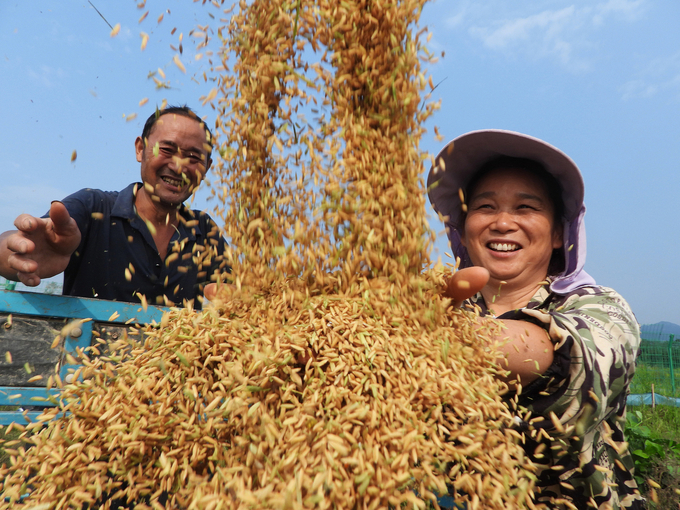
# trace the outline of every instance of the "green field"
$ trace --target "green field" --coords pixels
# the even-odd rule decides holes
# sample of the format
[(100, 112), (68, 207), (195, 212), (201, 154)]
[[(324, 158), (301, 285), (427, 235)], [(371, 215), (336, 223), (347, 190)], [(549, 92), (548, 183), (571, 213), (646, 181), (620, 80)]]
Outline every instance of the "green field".
[[(640, 489), (647, 498), (649, 509), (665, 509), (680, 508), (680, 408), (665, 406), (627, 406), (627, 417), (626, 438), (635, 461), (636, 477)], [(653, 489), (648, 483), (649, 478), (658, 483), (662, 489)]]
[(638, 364), (636, 368), (636, 372), (630, 388), (632, 394), (638, 394), (651, 393), (652, 389), (652, 385), (654, 385), (654, 392), (669, 397), (680, 397), (680, 366), (673, 371), (674, 375), (674, 385), (670, 368), (661, 366), (657, 366), (646, 364)]

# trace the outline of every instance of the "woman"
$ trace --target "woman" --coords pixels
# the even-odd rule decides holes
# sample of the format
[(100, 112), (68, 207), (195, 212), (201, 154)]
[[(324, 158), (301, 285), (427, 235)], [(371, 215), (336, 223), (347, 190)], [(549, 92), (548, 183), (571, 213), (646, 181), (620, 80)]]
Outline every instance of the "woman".
[(444, 216), (454, 255), (460, 259), (460, 269), (450, 281), (447, 293), (456, 301), (481, 311), (480, 322), (494, 317), (504, 325), (502, 336), (508, 340), (503, 349), (507, 380), (521, 383), (518, 401), (520, 416), (528, 416), (522, 410), (531, 411), (530, 420), (519, 425), (524, 434), (526, 452), (539, 467), (536, 500), (550, 508), (598, 509), (643, 508), (644, 503), (633, 477), (633, 462), (624, 441), (625, 405), (640, 340), (639, 327), (627, 303), (614, 290), (598, 286), (585, 271), (584, 188), (580, 171), (568, 156), (541, 140), (509, 131), (486, 130), (467, 133), (449, 143), (437, 157), (428, 178), (429, 197), (436, 211)]

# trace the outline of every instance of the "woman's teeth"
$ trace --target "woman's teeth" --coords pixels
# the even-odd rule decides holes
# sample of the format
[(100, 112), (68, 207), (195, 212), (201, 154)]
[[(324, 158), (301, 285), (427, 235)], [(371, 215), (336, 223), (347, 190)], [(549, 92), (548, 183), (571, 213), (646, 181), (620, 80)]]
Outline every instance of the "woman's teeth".
[(489, 248), (490, 248), (495, 251), (501, 251), (505, 252), (510, 251), (514, 251), (520, 248), (520, 246), (516, 244), (512, 243), (489, 243)]

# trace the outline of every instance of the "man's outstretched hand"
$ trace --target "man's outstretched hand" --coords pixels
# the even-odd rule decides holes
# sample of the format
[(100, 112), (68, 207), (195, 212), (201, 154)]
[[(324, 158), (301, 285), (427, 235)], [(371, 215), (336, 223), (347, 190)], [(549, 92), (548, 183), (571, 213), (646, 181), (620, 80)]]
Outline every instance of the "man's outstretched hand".
[(217, 293), (217, 284), (213, 283), (208, 283), (204, 288), (204, 296), (207, 300), (212, 301), (214, 300)]
[(4, 233), (0, 238), (0, 268), (3, 275), (12, 279), (17, 279), (28, 286), (38, 286), (42, 278), (54, 276), (64, 271), (68, 265), (71, 255), (77, 248), (81, 239), (81, 234), (75, 220), (71, 218), (65, 206), (60, 202), (52, 202), (48, 218), (39, 218), (25, 214), (20, 215), (14, 223), (18, 230)]
[(463, 301), (475, 295), (484, 288), (490, 277), (489, 271), (482, 267), (471, 267), (457, 270), (449, 280), (444, 295), (454, 300), (454, 306), (460, 306)]
[[(233, 284), (224, 282), (223, 282), (218, 285), (217, 283), (210, 283), (205, 285), (203, 292), (204, 298), (210, 301), (215, 301), (218, 297), (218, 292), (226, 287), (226, 290), (235, 288)], [(230, 292), (222, 293), (221, 296), (223, 299), (233, 291), (228, 291)]]

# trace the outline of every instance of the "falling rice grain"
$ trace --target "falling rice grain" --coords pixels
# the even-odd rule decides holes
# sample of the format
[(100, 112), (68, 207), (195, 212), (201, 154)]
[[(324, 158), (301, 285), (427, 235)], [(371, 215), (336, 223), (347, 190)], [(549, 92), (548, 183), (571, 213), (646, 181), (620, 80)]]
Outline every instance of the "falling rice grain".
[[(217, 111), (214, 146), (220, 157), (213, 157), (213, 190), (220, 206), (220, 227), (230, 242), (225, 261), (233, 270), (211, 306), (166, 310), (159, 325), (97, 346), (103, 356), (82, 359), (82, 379), (73, 374), (52, 410), (44, 414), (26, 449), (16, 451), (10, 468), (0, 468), (6, 500), (0, 507), (49, 503), (51, 508), (98, 507), (115, 496), (142, 507), (164, 493), (169, 508), (372, 508), (425, 507), (431, 495), (451, 489), (453, 497), (469, 506), (494, 510), (532, 508), (533, 466), (522, 450), (512, 414), (500, 396), (505, 386), (496, 379), (496, 354), (484, 331), (476, 331), (474, 313), (450, 308), (440, 295), (448, 271), (427, 271), (433, 235), (427, 227), (422, 176), (425, 158), (418, 150), (425, 123), (436, 108), (419, 96), (433, 85), (420, 69), (426, 54), (415, 26), (424, 1), (375, 2), (369, 11), (338, 0), (300, 0), (292, 10), (280, 1), (253, 0), (235, 6), (231, 19), (212, 27), (197, 27), (199, 47), (213, 67), (204, 79), (215, 87), (200, 101)], [(216, 252), (196, 249), (187, 263), (206, 264)], [(219, 34), (219, 53), (206, 47), (212, 33)], [(20, 503), (21, 491), (29, 479), (34, 491)], [(165, 260), (184, 269), (174, 251)], [(63, 386), (56, 372), (47, 385)], [(138, 293), (144, 311), (148, 300)], [(174, 64), (186, 72), (176, 54)]]
[(173, 61), (178, 68), (184, 73), (186, 73), (186, 69), (185, 67), (180, 60), (178, 55), (176, 55), (173, 57)]

